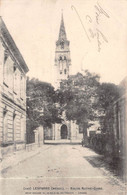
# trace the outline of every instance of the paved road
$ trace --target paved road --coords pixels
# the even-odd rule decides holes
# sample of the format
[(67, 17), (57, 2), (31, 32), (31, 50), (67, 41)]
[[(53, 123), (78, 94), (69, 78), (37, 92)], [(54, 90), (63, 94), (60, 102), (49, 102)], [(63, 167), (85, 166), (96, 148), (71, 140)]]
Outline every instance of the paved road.
[(108, 171), (102, 166), (101, 167), (98, 161), (98, 155), (94, 152), (87, 148), (82, 148), (81, 145), (68, 145), (61, 144), (59, 145), (51, 145), (45, 150), (42, 149), (41, 153), (23, 162), (11, 169), (3, 173), (3, 179), (1, 180), (2, 184), (2, 195), (7, 195), (42, 194), (82, 194), (95, 195), (102, 194), (106, 195), (110, 194), (119, 195), (126, 195), (125, 190), (123, 186), (114, 178), (113, 174)]

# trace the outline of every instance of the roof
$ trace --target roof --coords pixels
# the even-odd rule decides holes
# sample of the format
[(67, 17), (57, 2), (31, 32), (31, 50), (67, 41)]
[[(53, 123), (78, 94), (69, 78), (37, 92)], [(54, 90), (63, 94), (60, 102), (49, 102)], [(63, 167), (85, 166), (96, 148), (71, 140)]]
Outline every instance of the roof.
[(61, 16), (61, 21), (59, 35), (59, 40), (63, 40), (61, 39), (66, 40), (67, 39), (66, 34), (64, 23), (63, 17), (63, 13)]
[(28, 67), (25, 62), (21, 54), (14, 41), (7, 28), (1, 16), (0, 18), (0, 33), (3, 37), (7, 43), (8, 45), (8, 46), (12, 52), (14, 56), (17, 60), (22, 68), (25, 72), (26, 74), (29, 70)]

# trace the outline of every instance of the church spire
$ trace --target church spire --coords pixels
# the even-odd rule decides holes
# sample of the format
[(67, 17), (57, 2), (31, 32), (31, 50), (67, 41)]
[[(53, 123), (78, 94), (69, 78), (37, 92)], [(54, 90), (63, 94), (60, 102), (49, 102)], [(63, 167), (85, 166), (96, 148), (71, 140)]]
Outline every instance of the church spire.
[(61, 16), (61, 22), (60, 26), (59, 37), (57, 41), (56, 42), (55, 60), (55, 68), (56, 72), (55, 81), (55, 87), (56, 89), (60, 87), (60, 84), (62, 80), (64, 80), (68, 79), (69, 75), (70, 68), (69, 67), (71, 64), (70, 54), (69, 43), (71, 43), (67, 40), (66, 33), (64, 24), (63, 15), (62, 13)]
[(61, 22), (59, 34), (59, 40), (63, 40), (62, 39), (66, 40), (67, 38), (66, 37), (66, 33), (64, 24), (63, 13), (61, 15)]

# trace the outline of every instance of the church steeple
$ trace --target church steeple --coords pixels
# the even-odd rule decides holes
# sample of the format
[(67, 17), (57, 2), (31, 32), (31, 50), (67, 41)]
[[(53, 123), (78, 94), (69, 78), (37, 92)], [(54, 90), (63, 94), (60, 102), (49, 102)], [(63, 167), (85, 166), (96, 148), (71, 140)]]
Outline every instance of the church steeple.
[(66, 37), (66, 33), (64, 24), (63, 13), (61, 15), (61, 21), (59, 35), (59, 40), (63, 40), (61, 39), (65, 40), (68, 39)]
[(67, 39), (64, 23), (63, 16), (63, 12), (61, 16), (61, 21), (59, 35), (58, 40), (56, 42), (55, 60), (56, 77), (55, 80), (57, 81), (55, 82), (56, 88), (59, 88), (61, 81), (67, 79), (69, 76), (70, 69), (69, 66), (71, 65), (70, 52), (69, 46), (70, 42)]

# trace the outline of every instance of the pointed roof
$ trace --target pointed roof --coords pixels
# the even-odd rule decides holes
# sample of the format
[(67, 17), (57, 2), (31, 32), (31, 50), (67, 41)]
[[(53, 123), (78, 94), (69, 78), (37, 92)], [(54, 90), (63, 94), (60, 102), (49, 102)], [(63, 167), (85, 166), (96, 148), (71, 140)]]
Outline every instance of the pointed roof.
[(63, 12), (61, 15), (61, 22), (59, 34), (59, 40), (63, 39), (66, 40), (67, 39), (66, 34), (64, 23), (63, 16)]

